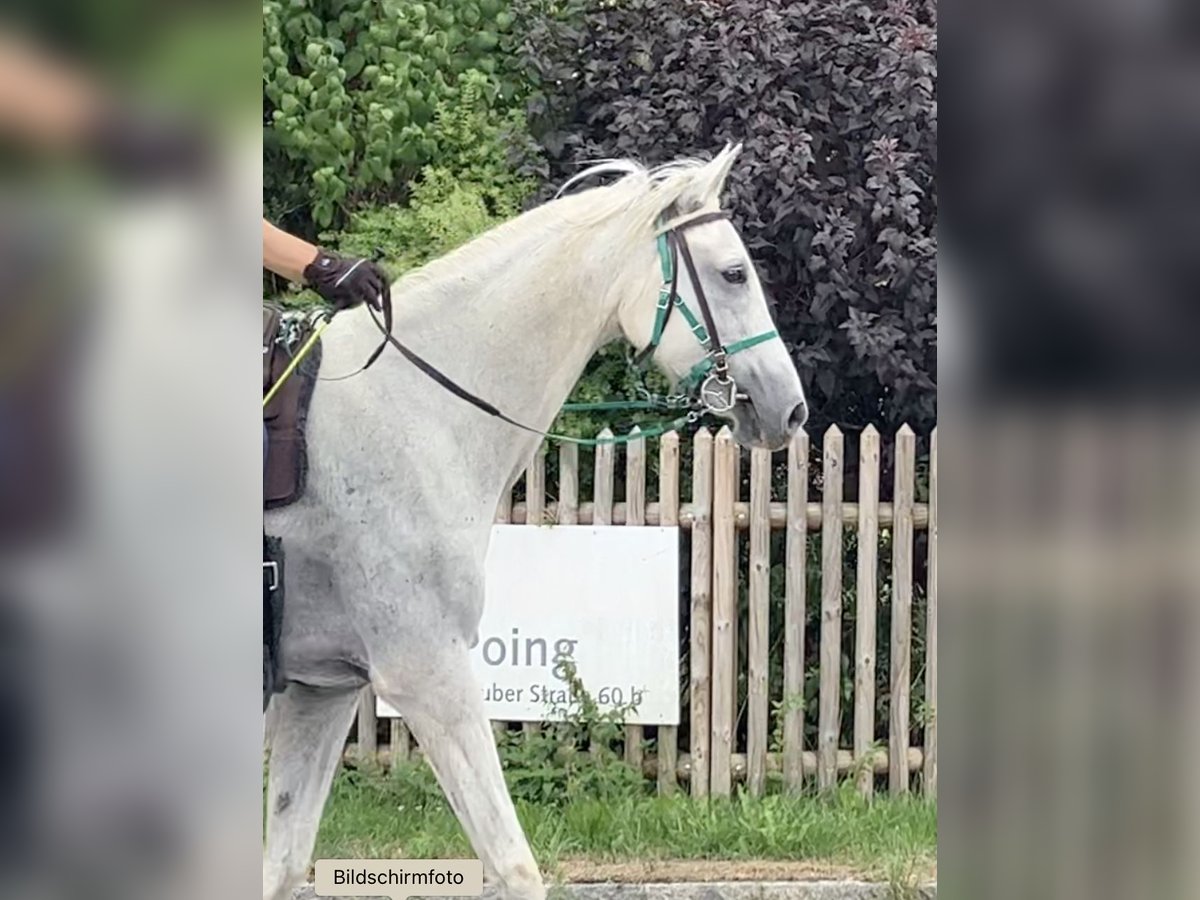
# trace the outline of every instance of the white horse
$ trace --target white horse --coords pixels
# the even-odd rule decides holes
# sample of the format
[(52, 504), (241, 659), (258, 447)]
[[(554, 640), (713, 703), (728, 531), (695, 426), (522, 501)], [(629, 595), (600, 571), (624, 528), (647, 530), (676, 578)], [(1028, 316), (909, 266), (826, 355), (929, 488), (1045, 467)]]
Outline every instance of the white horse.
[[(544, 884), (509, 797), (469, 652), (477, 642), (484, 595), (484, 560), (499, 499), (511, 486), (539, 444), (538, 436), (511, 426), (450, 395), (389, 347), (372, 367), (357, 377), (318, 383), (309, 420), (310, 468), (306, 497), (293, 506), (267, 514), (267, 529), (285, 540), (287, 593), (280, 660), (289, 687), (273, 699), (263, 896), (284, 900), (307, 872), (322, 811), (361, 689), (367, 683), (402, 714), (423, 750), (484, 868), (489, 892), (507, 898), (543, 900)], [(710, 162), (684, 161), (651, 171), (627, 162), (603, 167), (624, 176), (611, 185), (580, 191), (532, 210), (400, 280), (394, 288), (397, 336), (461, 385), (535, 428), (546, 430), (597, 348), (621, 336), (639, 348), (650, 343), (662, 275), (655, 240), (664, 220), (680, 222), (718, 208), (719, 194), (740, 147), (728, 147)], [(686, 269), (679, 274), (678, 295), (692, 311), (705, 296), (721, 338), (731, 342), (774, 329), (767, 303), (744, 244), (730, 222), (715, 217), (689, 227), (687, 241), (702, 290), (699, 295)], [(766, 340), (728, 359), (739, 400), (728, 415), (740, 444), (780, 448), (806, 418), (801, 382), (782, 341)], [(378, 345), (381, 333), (364, 307), (338, 316), (325, 334), (323, 377), (353, 373)], [(707, 356), (682, 314), (669, 319), (652, 359), (671, 378), (684, 376)]]

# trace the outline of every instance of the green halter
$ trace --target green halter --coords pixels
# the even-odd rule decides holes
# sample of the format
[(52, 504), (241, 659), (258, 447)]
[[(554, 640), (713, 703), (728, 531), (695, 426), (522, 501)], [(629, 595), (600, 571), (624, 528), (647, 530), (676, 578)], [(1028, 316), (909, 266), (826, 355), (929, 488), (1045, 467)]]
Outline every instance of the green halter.
[[(650, 340), (634, 357), (633, 365), (643, 371), (659, 346), (671, 313), (677, 308), (696, 339), (707, 352), (678, 382), (678, 392), (668, 397), (652, 398), (648, 393), (644, 400), (564, 405), (564, 411), (643, 409), (656, 404), (661, 408), (689, 408), (693, 411), (687, 420), (694, 421), (706, 412), (723, 413), (732, 409), (738, 398), (736, 384), (728, 370), (728, 357), (779, 337), (774, 329), (742, 339), (728, 345), (721, 344), (711, 310), (687, 243), (682, 233), (685, 228), (729, 218), (729, 212), (721, 211), (694, 216), (663, 229), (656, 238), (662, 278)], [(682, 254), (704, 322), (695, 315), (678, 292), (678, 258)]]
[[(706, 356), (692, 367), (679, 383), (681, 393), (691, 394), (700, 390), (698, 399), (707, 411), (727, 412), (736, 400), (736, 391), (731, 392), (727, 406), (713, 406), (715, 397), (705, 392), (703, 386), (712, 376), (720, 385), (733, 384), (727, 370), (728, 357), (778, 337), (778, 332), (774, 329), (724, 345), (720, 342), (707, 300), (686, 241), (681, 233), (684, 228), (728, 218), (729, 213), (723, 211), (697, 216), (658, 234), (657, 242), (663, 281), (656, 307), (656, 316), (649, 344), (638, 355), (640, 359), (649, 358), (659, 346), (671, 309), (678, 309), (694, 337), (707, 351)], [(681, 251), (699, 304), (707, 325), (701, 322), (689, 308), (677, 290), (678, 269), (677, 258)]]

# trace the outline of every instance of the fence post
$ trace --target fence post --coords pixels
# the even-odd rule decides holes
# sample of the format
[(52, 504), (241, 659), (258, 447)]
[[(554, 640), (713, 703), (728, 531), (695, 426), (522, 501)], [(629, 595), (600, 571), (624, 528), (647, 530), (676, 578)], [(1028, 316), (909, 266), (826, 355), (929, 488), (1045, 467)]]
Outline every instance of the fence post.
[(692, 551), (690, 580), (691, 602), (689, 670), (690, 682), (690, 789), (693, 797), (709, 796), (711, 777), (711, 756), (710, 751), (712, 694), (711, 671), (713, 544), (712, 500), (714, 440), (707, 428), (699, 428), (694, 439), (692, 494), (693, 524), (691, 533)]
[[(659, 492), (660, 526), (665, 527), (677, 527), (679, 522), (679, 435), (675, 432), (670, 432), (661, 436), (659, 450)], [(659, 726), (657, 734), (658, 789), (661, 794), (670, 794), (676, 790), (676, 772), (678, 744), (678, 730), (676, 726)]]
[(915, 466), (915, 436), (911, 428), (905, 423), (896, 434), (895, 455), (892, 590), (890, 649), (890, 673), (889, 788), (892, 795), (909, 791), (909, 722), (912, 591), (913, 498)]
[(360, 760), (373, 764), (377, 762), (377, 722), (373, 689), (368, 685), (360, 693), (358, 713), (357, 740)]
[[(614, 444), (605, 442), (596, 446), (594, 455), (593, 524), (599, 526), (612, 525), (614, 482)], [(598, 438), (603, 439), (611, 438), (614, 434), (608, 427), (599, 433)]]
[(730, 679), (732, 720), (732, 729), (731, 752), (736, 754), (737, 748), (738, 714), (740, 709), (738, 689), (741, 669), (739, 664), (740, 640), (740, 600), (738, 591), (740, 580), (740, 555), (739, 551), (741, 539), (740, 529), (743, 524), (748, 527), (748, 513), (740, 513), (738, 509), (741, 499), (742, 449), (734, 440), (733, 445), (732, 507), (734, 511), (733, 522), (732, 558), (735, 562), (733, 569), (734, 599), (733, 611), (730, 621), (731, 670), (733, 674)]
[[(559, 483), (556, 522), (560, 525), (574, 525), (578, 523), (579, 498), (578, 445), (571, 443), (564, 443), (559, 446)], [(525, 723), (523, 729), (528, 733), (537, 731), (536, 723)]]
[(737, 567), (735, 517), (736, 477), (738, 449), (727, 425), (717, 435), (714, 454), (713, 537), (712, 723), (710, 792), (714, 795), (725, 796), (731, 794), (736, 680), (736, 648), (733, 629), (737, 613)]
[(526, 519), (525, 524), (535, 526), (544, 524), (546, 480), (545, 455), (545, 445), (540, 445), (535, 452), (526, 471)]
[[(646, 493), (645, 486), (645, 439), (640, 437), (641, 429), (635, 425), (631, 432), (632, 439), (626, 446), (626, 526), (643, 526), (645, 522)], [(644, 735), (642, 725), (628, 724), (625, 728), (625, 761), (641, 773), (643, 764), (643, 743)]]
[(843, 435), (836, 426), (830, 426), (824, 436), (822, 516), (822, 574), (821, 597), (820, 686), (818, 729), (817, 770), (818, 787), (823, 790), (833, 788), (837, 781), (837, 756), (840, 728), (842, 547), (843, 497)]
[(410, 737), (409, 730), (404, 722), (399, 717), (390, 719), (390, 751), (391, 761), (393, 766), (406, 762), (410, 756)]
[(747, 787), (752, 796), (761, 794), (765, 786), (769, 729), (769, 626), (771, 561), (770, 546), (771, 452), (765, 449), (755, 448), (751, 454), (748, 656)]
[[(546, 478), (546, 445), (541, 443), (535, 451), (526, 472), (526, 525), (536, 527), (543, 525), (545, 518)], [(527, 721), (521, 723), (521, 730), (526, 734), (536, 733), (540, 723)]]
[[(612, 442), (597, 444), (594, 454), (593, 508), (593, 526), (608, 526), (612, 524), (614, 497), (614, 472), (615, 448)], [(606, 427), (597, 436), (601, 439), (610, 439), (613, 435), (612, 430)], [(599, 746), (593, 742), (590, 746), (590, 751), (594, 754), (599, 753)]]
[(926, 653), (926, 724), (925, 728), (923, 790), (928, 797), (936, 797), (937, 791), (937, 453), (937, 427), (932, 431), (929, 467), (929, 516), (927, 529), (928, 555)]
[(803, 777), (805, 609), (806, 602), (807, 504), (809, 437), (804, 431), (798, 431), (788, 448), (787, 512), (786, 533), (783, 693), (783, 769), (785, 785), (790, 792), (798, 792), (802, 789)]
[(574, 525), (578, 523), (579, 492), (578, 461), (578, 444), (565, 443), (559, 446), (559, 492), (557, 512), (557, 524), (562, 525)]
[(857, 768), (857, 788), (866, 797), (872, 796), (874, 785), (873, 765), (876, 687), (878, 521), (879, 491), (880, 435), (874, 425), (868, 425), (862, 432), (860, 443), (858, 486), (858, 532), (856, 598), (856, 647), (854, 713), (854, 761)]

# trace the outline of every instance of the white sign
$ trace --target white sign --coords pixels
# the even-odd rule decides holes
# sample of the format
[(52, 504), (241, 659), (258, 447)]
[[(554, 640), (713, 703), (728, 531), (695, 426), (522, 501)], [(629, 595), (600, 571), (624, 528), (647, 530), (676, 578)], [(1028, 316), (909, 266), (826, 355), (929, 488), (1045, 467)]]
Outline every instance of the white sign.
[[(488, 716), (499, 721), (551, 721), (562, 718), (561, 710), (572, 702), (560, 663), (569, 658), (584, 688), (602, 710), (635, 706), (624, 718), (627, 723), (676, 725), (679, 721), (678, 600), (678, 537), (677, 528), (564, 526), (542, 527), (496, 525), (486, 564), (486, 596), (478, 644), (472, 652), (472, 665), (481, 684)], [(377, 705), (380, 716), (398, 715), (381, 700)]]

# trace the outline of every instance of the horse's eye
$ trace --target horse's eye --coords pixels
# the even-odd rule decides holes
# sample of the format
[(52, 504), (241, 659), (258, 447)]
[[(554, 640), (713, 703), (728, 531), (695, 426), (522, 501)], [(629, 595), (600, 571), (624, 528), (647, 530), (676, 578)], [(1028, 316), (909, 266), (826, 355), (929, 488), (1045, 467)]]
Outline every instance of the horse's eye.
[(722, 277), (728, 282), (732, 284), (741, 284), (746, 282), (747, 277), (745, 268), (739, 265), (728, 268), (722, 271)]

